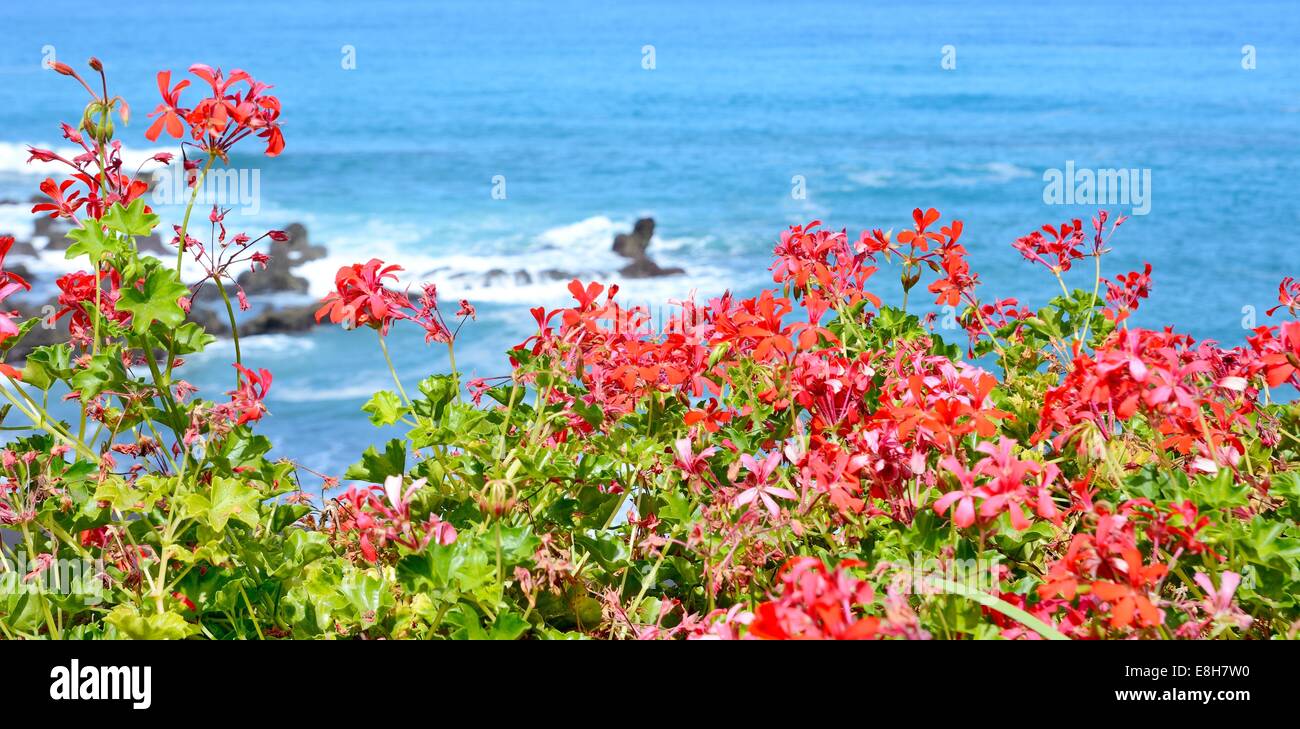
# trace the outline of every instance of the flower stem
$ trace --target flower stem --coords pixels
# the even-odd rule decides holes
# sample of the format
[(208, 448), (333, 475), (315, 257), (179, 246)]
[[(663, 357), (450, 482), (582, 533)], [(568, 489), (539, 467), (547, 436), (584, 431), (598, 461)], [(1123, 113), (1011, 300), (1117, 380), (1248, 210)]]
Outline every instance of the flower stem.
[(199, 192), (208, 173), (216, 159), (215, 155), (210, 154), (207, 162), (198, 178), (197, 178), (183, 217), (180, 232), (176, 268), (178, 276), (180, 276), (187, 235), (188, 223)]
[(379, 341), (386, 363), (398, 390), (407, 407), (412, 407), (412, 403), (405, 391), (396, 370), (388, 349), (385, 338), (382, 332), (378, 332)]
[[(242, 366), (242, 360), (238, 330), (234, 310), (227, 292), (218, 274), (213, 278), (219, 293), (224, 303), (230, 324), (236, 359), (236, 363)], [(236, 389), (239, 385), (239, 377), (237, 372)]]

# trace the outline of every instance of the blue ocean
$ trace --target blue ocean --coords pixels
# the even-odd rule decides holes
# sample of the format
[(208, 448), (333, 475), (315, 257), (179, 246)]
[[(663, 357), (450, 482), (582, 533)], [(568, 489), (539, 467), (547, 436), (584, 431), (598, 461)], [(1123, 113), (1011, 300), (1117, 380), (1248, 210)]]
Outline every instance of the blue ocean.
[[(26, 164), (25, 145), (62, 148), (57, 122), (78, 120), (87, 97), (75, 83), (43, 67), (50, 56), (82, 68), (92, 54), (104, 60), (113, 92), (129, 100), (135, 117), (117, 136), (139, 158), (176, 146), (146, 141), (147, 114), (158, 102), (155, 72), (171, 68), (178, 79), (193, 62), (245, 70), (274, 85), (284, 107), (285, 153), (271, 160), (249, 145), (230, 165), (260, 173), (256, 214), (231, 213), (226, 226), (253, 234), (299, 222), (329, 254), (297, 270), (321, 296), (339, 265), (378, 257), (405, 266), (404, 284), (435, 280), (451, 311), (462, 296), (477, 304), (479, 318), (463, 330), (457, 358), (468, 377), (507, 374), (504, 350), (533, 332), (528, 307), (564, 303), (564, 283), (540, 274), (553, 269), (618, 282), (628, 303), (655, 305), (690, 294), (752, 293), (768, 282), (771, 247), (783, 228), (815, 219), (851, 231), (905, 227), (914, 207), (934, 207), (965, 222), (965, 240), (987, 297), (1015, 296), (1035, 307), (1058, 291), (1054, 279), (1021, 259), (1009, 243), (1041, 225), (1093, 215), (1100, 205), (1045, 203), (1045, 174), (1067, 168), (1145, 171), (1144, 200), (1106, 206), (1118, 214), (1143, 211), (1122, 225), (1105, 265), (1111, 277), (1152, 263), (1154, 288), (1135, 321), (1236, 344), (1275, 302), (1280, 278), (1300, 274), (1300, 7), (1292, 0), (1163, 2), (1102, 0), (1065, 6), (1030, 1), (859, 2), (392, 2), (89, 3), (77, 6), (2, 0), (0, 18), (0, 233), (31, 236), (30, 202), (43, 166)], [(386, 434), (372, 429), (359, 409), (373, 390), (392, 384), (372, 332), (323, 327), (305, 335), (271, 334), (244, 341), (244, 360), (275, 373), (263, 427), (280, 455), (335, 475)], [(648, 215), (658, 223), (650, 253), (661, 265), (684, 267), (685, 275), (619, 282), (612, 237)], [(397, 367), (409, 381), (447, 368), (445, 352), (412, 327), (391, 335)], [(224, 341), (186, 365), (186, 378), (219, 399), (233, 382), (231, 345)], [(45, 254), (19, 261), (46, 287), (72, 263)], [(877, 289), (896, 298), (896, 275), (881, 273)], [(1071, 273), (1071, 284), (1091, 285), (1091, 267)]]

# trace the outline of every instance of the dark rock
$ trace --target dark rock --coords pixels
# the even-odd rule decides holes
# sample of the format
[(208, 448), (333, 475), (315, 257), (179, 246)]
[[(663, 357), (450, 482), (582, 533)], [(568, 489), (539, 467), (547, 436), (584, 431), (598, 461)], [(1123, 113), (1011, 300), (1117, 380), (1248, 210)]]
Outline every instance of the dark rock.
[(148, 236), (143, 238), (137, 239), (137, 248), (140, 253), (174, 254), (174, 250), (164, 245), (160, 234), (155, 231)]
[[(198, 324), (209, 334), (220, 337), (226, 337), (230, 335), (230, 329), (227, 316), (222, 311), (197, 304), (192, 304), (187, 320)], [(215, 287), (206, 287), (212, 289), (215, 297)]]
[(631, 233), (617, 235), (612, 246), (614, 252), (624, 257), (632, 259), (631, 263), (620, 270), (621, 275), (628, 278), (647, 278), (683, 274), (684, 270), (678, 267), (661, 267), (647, 253), (655, 228), (655, 222), (651, 217), (637, 220)]
[(60, 219), (51, 218), (47, 215), (43, 215), (36, 218), (34, 225), (34, 236), (43, 236), (47, 238), (46, 250), (66, 250), (73, 242), (65, 236), (71, 227), (67, 223)]
[(241, 337), (273, 333), (291, 333), (308, 331), (316, 325), (315, 314), (320, 305), (314, 303), (301, 306), (269, 309), (239, 325)]
[(269, 252), (270, 260), (266, 269), (255, 272), (244, 272), (238, 278), (238, 282), (249, 295), (282, 292), (308, 293), (309, 281), (293, 274), (291, 269), (305, 262), (322, 258), (328, 253), (325, 247), (309, 243), (307, 229), (299, 223), (288, 225), (285, 231), (289, 240), (272, 242)]
[(633, 279), (685, 274), (684, 268), (676, 267), (662, 267), (649, 258), (641, 258), (619, 270), (622, 276)]
[(7, 272), (15, 274), (19, 276), (30, 283), (37, 280), (35, 276), (21, 263), (10, 264), (6, 263), (5, 269)]
[(30, 241), (16, 241), (11, 248), (8, 255), (11, 256), (19, 256), (36, 257), (38, 252)]
[(636, 221), (633, 231), (629, 234), (620, 234), (616, 235), (612, 248), (614, 252), (624, 257), (635, 259), (646, 258), (649, 245), (655, 229), (655, 221), (651, 218), (643, 218)]

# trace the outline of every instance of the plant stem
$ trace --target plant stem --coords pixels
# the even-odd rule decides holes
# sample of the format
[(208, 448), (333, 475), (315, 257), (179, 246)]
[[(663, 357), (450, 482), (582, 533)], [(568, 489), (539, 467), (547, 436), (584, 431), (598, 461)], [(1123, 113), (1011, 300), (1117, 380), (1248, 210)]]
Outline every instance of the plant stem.
[[(233, 341), (236, 358), (236, 363), (242, 366), (242, 360), (239, 337), (235, 315), (230, 299), (219, 275), (215, 275), (213, 278), (219, 293), (225, 305), (231, 327)], [(239, 376), (237, 372), (236, 379), (236, 389), (239, 385)]]
[(394, 364), (387, 347), (385, 338), (382, 332), (378, 331), (379, 342), (386, 362), (397, 388), (408, 408), (412, 406), (412, 402), (406, 393), (396, 371)]
[(216, 159), (215, 155), (209, 154), (208, 161), (196, 181), (184, 214), (179, 235), (179, 241), (176, 267), (178, 278), (181, 274), (181, 270), (187, 237), (188, 223), (199, 192), (208, 173)]

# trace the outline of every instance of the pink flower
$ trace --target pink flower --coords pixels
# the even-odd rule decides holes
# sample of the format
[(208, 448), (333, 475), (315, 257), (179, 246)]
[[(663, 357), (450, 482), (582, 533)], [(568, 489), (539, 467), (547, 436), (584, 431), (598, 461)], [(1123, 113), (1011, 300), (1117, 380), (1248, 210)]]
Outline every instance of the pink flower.
[(675, 441), (674, 447), (675, 455), (674, 463), (680, 470), (692, 476), (699, 476), (708, 469), (708, 458), (717, 451), (717, 447), (711, 446), (706, 448), (697, 454), (694, 453), (690, 438), (683, 438)]
[(780, 508), (772, 497), (775, 496), (796, 501), (797, 494), (786, 488), (770, 486), (768, 482), (772, 473), (783, 457), (780, 451), (772, 451), (762, 462), (750, 455), (744, 453), (741, 457), (741, 462), (751, 475), (749, 481), (752, 485), (738, 494), (734, 502), (741, 506), (749, 505), (757, 499), (762, 501), (770, 515), (774, 518), (780, 515)]
[(1203, 604), (1206, 610), (1211, 616), (1211, 620), (1224, 619), (1243, 629), (1248, 628), (1254, 620), (1233, 603), (1233, 598), (1241, 580), (1241, 574), (1226, 570), (1220, 574), (1220, 587), (1215, 589), (1208, 575), (1199, 571), (1194, 574), (1194, 581), (1207, 593)]
[(969, 527), (974, 523), (976, 514), (974, 498), (988, 496), (984, 489), (975, 487), (975, 473), (969, 470), (953, 456), (946, 456), (940, 462), (941, 466), (957, 477), (961, 489), (947, 492), (932, 505), (936, 513), (942, 514), (950, 509), (955, 502), (957, 505), (951, 516), (954, 524), (962, 528)]

